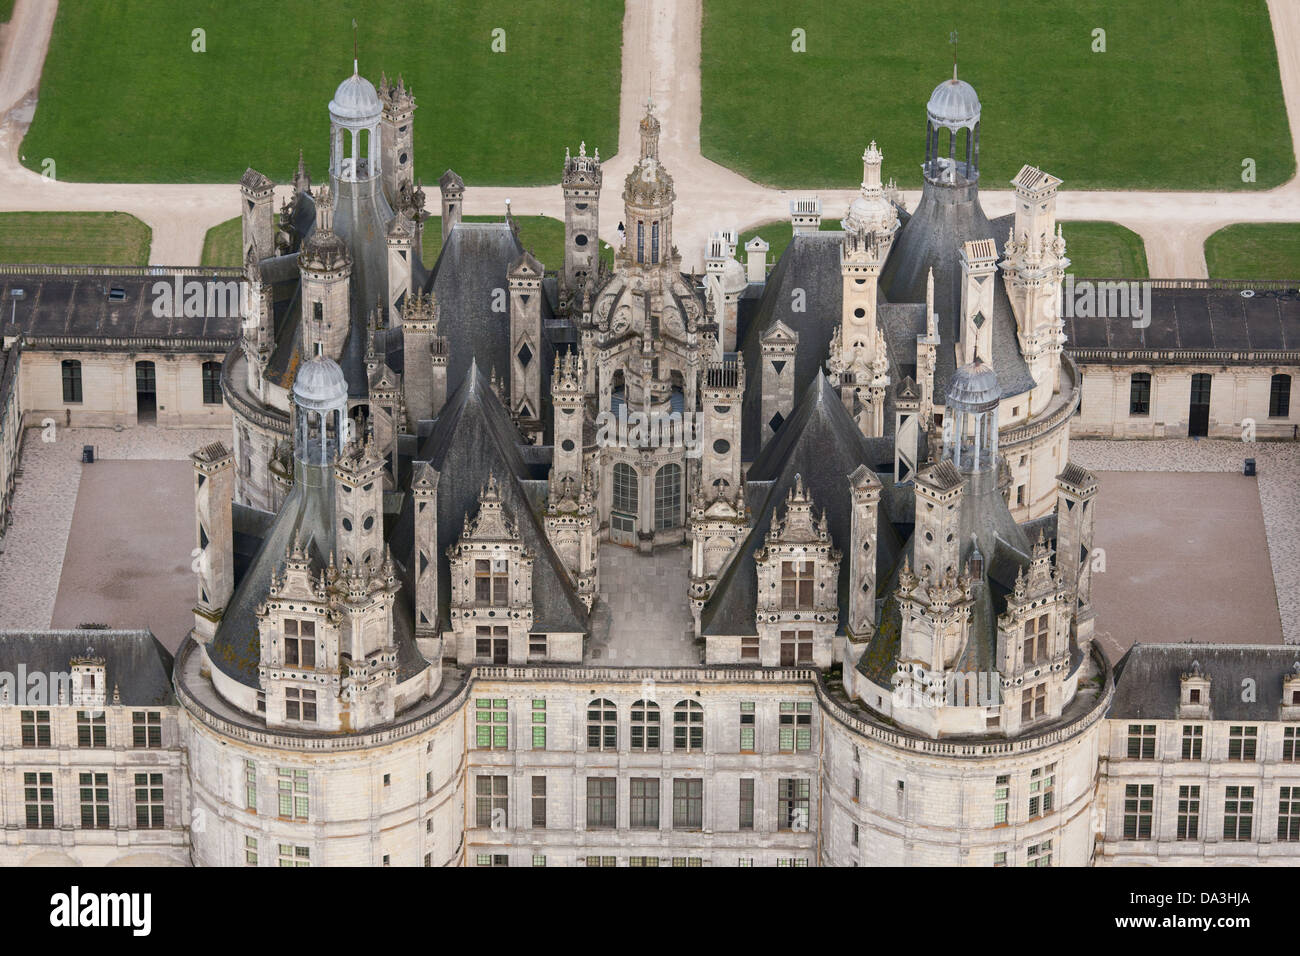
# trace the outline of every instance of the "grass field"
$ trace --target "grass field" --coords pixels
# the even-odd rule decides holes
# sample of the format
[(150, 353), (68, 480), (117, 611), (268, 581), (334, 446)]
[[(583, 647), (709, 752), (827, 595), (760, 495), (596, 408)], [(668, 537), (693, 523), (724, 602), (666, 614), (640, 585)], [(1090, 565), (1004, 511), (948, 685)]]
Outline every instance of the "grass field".
[[(302, 145), (314, 180), (324, 180), (328, 161), (328, 102), (353, 65), (352, 17), (358, 16), (360, 71), (376, 83), (381, 69), (402, 74), (416, 95), (415, 144), (416, 173), (429, 186), (450, 166), (472, 185), (558, 183), (566, 144), (575, 148), (582, 139), (608, 156), (616, 152), (622, 9), (621, 0), (542, 0), (524, 5), (505, 0), (479, 0), (472, 4), (425, 0), (369, 7), (361, 17), (356, 4), (332, 0), (196, 0), (183, 4), (161, 4), (153, 0), (79, 0), (60, 4), (42, 79), (36, 116), (22, 147), (25, 165), (39, 170), (43, 157), (54, 158), (62, 180), (107, 182), (236, 182), (249, 165), (280, 182), (290, 178)], [(206, 52), (192, 52), (194, 29), (205, 29)], [(504, 29), (505, 52), (492, 52), (493, 29)]]
[(128, 214), (116, 212), (13, 212), (0, 214), (0, 262), (8, 264), (107, 265), (148, 265), (152, 230), (142, 221)]
[[(522, 216), (515, 218), (519, 224), (521, 245), (532, 251), (545, 268), (558, 270), (563, 267), (564, 229), (562, 221), (542, 216)], [(241, 266), (240, 248), (242, 243), (241, 219), (237, 217), (219, 224), (208, 231), (204, 243), (202, 264), (208, 266)], [(431, 217), (426, 220), (422, 247), (424, 263), (431, 269), (436, 262), (441, 248), (441, 217)], [(500, 222), (501, 216), (466, 216), (465, 222)], [(612, 263), (612, 248), (601, 241), (601, 256)]]
[(1244, 223), (1226, 227), (1211, 235), (1204, 246), (1209, 277), (1227, 279), (1300, 279), (1300, 223)]
[[(765, 184), (803, 188), (854, 186), (860, 179), (862, 150), (874, 137), (885, 154), (885, 175), (910, 188), (921, 184), (926, 102), (935, 85), (952, 75), (951, 29), (959, 31), (959, 75), (974, 85), (982, 101), (981, 180), (986, 188), (1003, 188), (1024, 162), (1039, 166), (1064, 179), (1066, 188), (1257, 189), (1284, 183), (1295, 169), (1266, 0), (1190, 0), (1167, 4), (1138, 0), (1080, 0), (1067, 4), (1028, 4), (1006, 0), (928, 0), (922, 17), (914, 0), (876, 0), (868, 6), (813, 0), (758, 4), (750, 0), (704, 0), (702, 149), (706, 156)], [(1256, 183), (1242, 183), (1242, 160), (1256, 161)], [(792, 52), (792, 30), (806, 30), (806, 52)], [(1092, 52), (1094, 29), (1105, 29), (1106, 52)]]
[[(742, 232), (736, 252), (736, 258), (743, 266), (747, 261), (747, 256), (744, 246), (756, 236), (763, 238), (769, 245), (767, 260), (769, 268), (774, 267), (793, 238), (793, 229), (789, 220), (781, 220), (764, 224), (746, 231)], [(824, 216), (821, 225), (821, 231), (836, 231), (842, 228), (839, 219)]]
[(13, 11), (14, 0), (0, 0), (0, 23), (7, 23), (11, 19)]
[(1066, 242), (1066, 255), (1072, 262), (1069, 272), (1080, 277), (1148, 278), (1149, 273), (1144, 243), (1140, 235), (1116, 223), (1091, 221), (1066, 221), (1061, 224)]

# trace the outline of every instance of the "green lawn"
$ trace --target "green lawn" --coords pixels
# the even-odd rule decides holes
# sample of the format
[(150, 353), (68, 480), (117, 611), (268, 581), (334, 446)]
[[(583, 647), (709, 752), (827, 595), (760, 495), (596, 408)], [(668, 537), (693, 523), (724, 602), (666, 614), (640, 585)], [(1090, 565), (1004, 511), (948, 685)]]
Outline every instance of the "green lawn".
[(1300, 279), (1300, 223), (1243, 223), (1226, 227), (1211, 235), (1207, 240), (1204, 247), (1209, 276), (1213, 278), (1232, 279)]
[[(36, 116), (22, 147), (25, 165), (38, 170), (44, 157), (56, 160), (59, 178), (74, 181), (177, 182), (236, 182), (249, 165), (280, 182), (292, 176), (301, 144), (315, 182), (325, 178), (328, 160), (328, 102), (352, 67), (352, 17), (358, 17), (360, 70), (377, 83), (381, 69), (403, 76), (416, 95), (415, 136), (416, 173), (429, 188), (451, 166), (471, 185), (552, 183), (560, 180), (565, 145), (576, 148), (581, 139), (610, 157), (616, 152), (623, 4), (617, 0), (536, 0), (527, 4), (496, 0), (456, 3), (423, 0), (365, 8), (339, 0), (196, 0), (181, 5), (150, 0), (79, 0), (60, 4), (42, 79)], [(191, 52), (193, 29), (206, 30), (206, 53)], [(492, 53), (493, 29), (505, 29), (505, 52)]]
[(6, 23), (10, 21), (13, 12), (14, 0), (0, 0), (0, 23)]
[(202, 266), (229, 267), (242, 267), (241, 247), (242, 243), (242, 220), (240, 216), (225, 221), (209, 229), (205, 236), (201, 262)]
[(148, 265), (152, 230), (142, 221), (128, 214), (116, 212), (13, 212), (0, 214), (0, 262), (8, 264), (107, 265)]
[[(756, 236), (760, 237), (770, 244), (767, 259), (769, 269), (779, 261), (780, 257), (793, 238), (793, 229), (789, 219), (771, 222), (742, 232), (736, 253), (736, 258), (743, 265), (747, 263), (748, 257), (744, 246)], [(841, 231), (840, 219), (823, 215), (821, 231)]]
[(1066, 242), (1066, 255), (1073, 262), (1069, 271), (1076, 276), (1102, 278), (1147, 278), (1149, 274), (1144, 243), (1140, 235), (1116, 223), (1092, 221), (1066, 221), (1061, 224)]
[[(862, 150), (874, 137), (885, 154), (885, 175), (910, 188), (921, 183), (926, 103), (933, 88), (952, 74), (949, 30), (959, 30), (959, 75), (974, 85), (982, 101), (981, 177), (986, 188), (1003, 188), (1024, 162), (1037, 165), (1062, 178), (1067, 188), (1257, 189), (1284, 183), (1295, 169), (1266, 0), (1187, 0), (1175, 4), (1142, 0), (1078, 0), (1065, 4), (1029, 4), (1007, 0), (928, 0), (921, 16), (916, 0), (876, 0), (868, 5), (808, 0), (764, 4), (746, 0), (704, 0), (702, 149), (706, 156), (763, 183), (795, 188), (850, 187), (860, 182)], [(1255, 159), (1257, 183), (1242, 183), (1242, 159)], [(791, 52), (793, 29), (806, 30), (806, 53)], [(1094, 27), (1106, 30), (1106, 52), (1092, 53)]]

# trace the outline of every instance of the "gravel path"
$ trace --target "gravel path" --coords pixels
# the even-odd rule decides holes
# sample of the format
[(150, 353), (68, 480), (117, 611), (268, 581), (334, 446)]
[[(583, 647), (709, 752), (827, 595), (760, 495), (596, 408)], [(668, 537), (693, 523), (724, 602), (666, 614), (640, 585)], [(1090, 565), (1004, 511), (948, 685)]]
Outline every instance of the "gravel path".
[[(635, 128), (651, 92), (664, 125), (660, 154), (675, 178), (682, 217), (673, 225), (686, 268), (702, 269), (704, 245), (710, 232), (725, 227), (745, 228), (788, 217), (788, 200), (806, 191), (763, 188), (699, 154), (701, 0), (625, 0), (619, 153), (606, 161), (606, 187), (602, 196), (601, 237), (613, 243), (622, 214), (621, 182), (632, 166), (638, 141)], [(238, 213), (238, 190), (234, 184), (205, 185), (91, 184), (52, 182), (20, 166), (19, 145), (35, 111), (39, 79), (57, 7), (55, 0), (17, 0), (12, 20), (0, 34), (0, 210), (121, 210), (140, 217), (154, 229), (151, 264), (197, 265), (206, 229)], [(1251, 193), (1107, 191), (1064, 191), (1057, 200), (1062, 219), (1114, 220), (1138, 232), (1145, 240), (1150, 274), (1158, 278), (1206, 277), (1203, 240), (1222, 226), (1241, 221), (1300, 221), (1300, 182), (1294, 178), (1279, 188)], [(1300, 156), (1300, 1), (1269, 0), (1292, 136)], [(502, 214), (508, 197), (516, 214), (563, 217), (563, 199), (558, 187), (470, 187), (465, 191), (466, 214)], [(856, 194), (856, 190), (819, 190), (827, 216), (838, 219)], [(1000, 190), (982, 192), (987, 213), (994, 218), (1013, 211), (1013, 194)], [(915, 207), (920, 191), (904, 193), (910, 209)], [(591, 143), (609, 155), (613, 144)], [(856, 167), (857, 156), (847, 156), (846, 168)], [(278, 189), (277, 204), (288, 194)]]

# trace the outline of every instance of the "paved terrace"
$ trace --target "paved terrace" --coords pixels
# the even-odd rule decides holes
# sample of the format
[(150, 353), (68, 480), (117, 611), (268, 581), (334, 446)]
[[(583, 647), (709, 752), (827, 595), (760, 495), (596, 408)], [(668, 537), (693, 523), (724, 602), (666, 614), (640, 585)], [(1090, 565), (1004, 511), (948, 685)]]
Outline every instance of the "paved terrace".
[[(1094, 577), (1099, 641), (1113, 660), (1138, 638), (1148, 642), (1192, 640), (1268, 644), (1280, 640), (1300, 644), (1300, 444), (1190, 439), (1109, 441), (1077, 440), (1070, 442), (1070, 460), (1098, 474), (1100, 485), (1095, 546), (1106, 549), (1107, 571)], [(1256, 458), (1258, 478), (1245, 478), (1240, 472), (1244, 457)]]

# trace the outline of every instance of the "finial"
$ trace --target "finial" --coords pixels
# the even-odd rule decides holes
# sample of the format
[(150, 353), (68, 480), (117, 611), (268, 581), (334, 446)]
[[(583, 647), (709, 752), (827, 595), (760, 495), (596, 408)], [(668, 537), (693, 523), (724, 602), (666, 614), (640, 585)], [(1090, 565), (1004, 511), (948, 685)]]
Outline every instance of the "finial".
[(953, 81), (957, 82), (957, 54), (958, 32), (953, 30), (950, 34), (950, 42), (953, 48)]
[(354, 34), (354, 76), (358, 74), (357, 34), (357, 22), (355, 18), (353, 18), (352, 23)]

